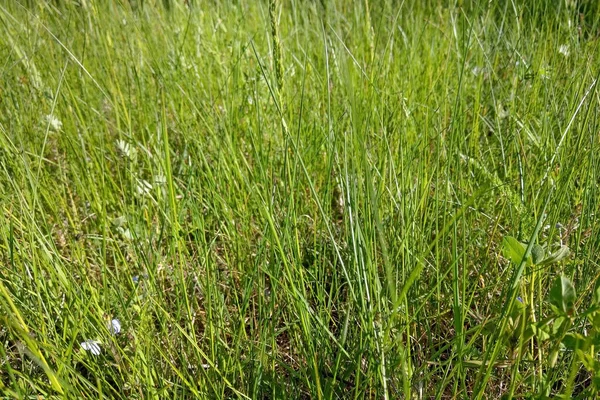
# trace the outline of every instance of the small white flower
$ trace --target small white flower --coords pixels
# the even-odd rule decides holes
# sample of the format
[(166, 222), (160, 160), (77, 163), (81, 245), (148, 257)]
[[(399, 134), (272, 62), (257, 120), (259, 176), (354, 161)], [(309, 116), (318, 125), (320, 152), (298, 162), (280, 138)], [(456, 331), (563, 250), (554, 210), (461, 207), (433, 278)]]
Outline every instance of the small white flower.
[(85, 351), (89, 351), (93, 355), (97, 356), (100, 354), (101, 350), (100, 346), (100, 342), (96, 340), (90, 340), (88, 339), (80, 344), (80, 345)]
[(159, 173), (154, 179), (154, 183), (159, 186), (162, 185), (166, 184), (167, 180), (166, 178), (163, 174)]
[(497, 108), (496, 110), (497, 114), (500, 119), (504, 119), (509, 116), (509, 112), (501, 105), (503, 104), (498, 104), (496, 108)]
[(133, 236), (131, 232), (128, 228), (121, 227), (117, 227), (117, 232), (121, 234), (124, 239), (128, 240), (132, 240), (133, 238)]
[(527, 70), (530, 68), (530, 64), (528, 62), (525, 58), (521, 58), (515, 62), (515, 67), (520, 70), (522, 71)]
[(130, 145), (126, 142), (122, 140), (117, 140), (116, 144), (117, 146), (117, 148), (122, 155), (127, 156), (129, 155), (130, 151)]
[(152, 189), (153, 188), (151, 184), (145, 180), (141, 179), (143, 180), (138, 180), (136, 190), (139, 195), (144, 196), (142, 195), (147, 195)]
[(112, 320), (108, 322), (108, 328), (111, 334), (112, 333), (114, 335), (119, 334), (121, 330), (121, 324), (119, 320), (117, 319), (112, 319)]
[(129, 160), (134, 160), (137, 154), (137, 152), (135, 148), (130, 145), (130, 144), (123, 140), (117, 140), (116, 145), (118, 150), (121, 155), (122, 156), (131, 159)]
[(560, 44), (559, 50), (558, 50), (560, 54), (561, 54), (565, 57), (568, 57), (570, 53), (569, 46), (565, 44), (561, 45)]
[(48, 114), (45, 118), (50, 128), (55, 131), (60, 131), (62, 127), (62, 122), (52, 114)]
[(484, 67), (476, 66), (471, 69), (472, 74), (477, 77), (478, 76), (482, 75), (485, 71)]

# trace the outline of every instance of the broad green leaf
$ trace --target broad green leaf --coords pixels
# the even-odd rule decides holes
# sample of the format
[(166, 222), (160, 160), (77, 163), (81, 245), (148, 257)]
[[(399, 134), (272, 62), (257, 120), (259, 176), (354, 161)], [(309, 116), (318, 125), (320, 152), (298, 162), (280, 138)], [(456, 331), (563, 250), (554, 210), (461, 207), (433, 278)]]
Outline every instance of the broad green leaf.
[(545, 326), (540, 326), (532, 323), (531, 328), (532, 332), (536, 337), (540, 339), (540, 341), (545, 341), (551, 338), (547, 330), (548, 328)]
[(550, 303), (556, 307), (560, 313), (572, 315), (574, 311), (574, 305), (576, 298), (575, 290), (569, 279), (562, 275), (556, 279), (550, 291)]
[(562, 245), (558, 250), (550, 255), (539, 263), (539, 265), (546, 265), (558, 262), (562, 260), (568, 256), (570, 252), (568, 246), (564, 245)]
[(532, 256), (532, 260), (534, 264), (537, 264), (543, 261), (545, 256), (545, 251), (543, 247), (542, 246), (538, 244), (534, 244), (531, 254)]
[(585, 368), (589, 371), (595, 371), (600, 372), (600, 362), (596, 361), (594, 357), (591, 355), (581, 350), (578, 350), (577, 353)]
[(531, 339), (535, 336), (535, 331), (534, 333), (535, 328), (534, 324), (529, 324), (526, 328), (523, 334), (522, 341), (525, 342), (529, 341)]
[[(569, 328), (562, 325), (569, 324), (570, 320), (567, 318), (562, 316), (555, 319), (550, 331), (551, 335), (554, 336), (558, 335), (561, 330), (562, 327), (563, 329), (564, 330)], [(561, 312), (560, 311), (556, 306), (552, 305), (552, 306), (557, 313)]]
[(559, 353), (559, 349), (558, 348), (554, 348), (550, 353), (548, 357), (548, 363), (550, 367), (554, 367), (556, 364), (558, 357)]
[(590, 342), (586, 337), (581, 334), (577, 333), (567, 333), (564, 337), (562, 341), (566, 348), (571, 350), (575, 350), (579, 349), (585, 351), (589, 348)]
[(503, 239), (503, 253), (505, 257), (509, 259), (515, 264), (520, 264), (525, 254), (527, 247), (516, 239), (510, 236), (505, 236)]

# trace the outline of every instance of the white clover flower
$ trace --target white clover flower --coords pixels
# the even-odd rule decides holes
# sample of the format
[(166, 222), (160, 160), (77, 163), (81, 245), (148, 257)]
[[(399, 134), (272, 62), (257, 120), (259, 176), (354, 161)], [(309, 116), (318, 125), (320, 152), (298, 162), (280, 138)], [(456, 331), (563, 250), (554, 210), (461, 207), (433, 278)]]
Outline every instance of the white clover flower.
[(89, 339), (79, 344), (85, 351), (89, 351), (92, 355), (98, 356), (101, 353), (100, 342), (96, 340), (89, 340)]
[(560, 45), (558, 52), (564, 56), (564, 57), (568, 57), (570, 53), (569, 46), (566, 44), (562, 44), (564, 45)]
[(116, 335), (120, 333), (121, 329), (121, 324), (119, 320), (117, 319), (113, 319), (110, 321), (108, 321), (108, 329), (111, 334)]
[(49, 114), (45, 116), (46, 120), (46, 121), (51, 129), (55, 131), (60, 131), (62, 127), (62, 122), (52, 114)]

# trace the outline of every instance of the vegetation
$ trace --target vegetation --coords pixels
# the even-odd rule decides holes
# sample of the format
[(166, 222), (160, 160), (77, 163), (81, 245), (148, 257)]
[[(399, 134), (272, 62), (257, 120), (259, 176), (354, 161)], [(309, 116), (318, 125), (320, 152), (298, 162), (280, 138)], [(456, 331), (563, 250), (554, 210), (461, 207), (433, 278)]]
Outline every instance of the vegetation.
[(599, 335), (600, 173), (599, 8), (594, 1), (474, 1), (362, 0), (112, 1), (72, 0), (33, 2), (19, 0), (0, 4), (0, 394), (16, 398), (239, 398), (262, 399), (303, 398), (594, 398), (600, 389)]

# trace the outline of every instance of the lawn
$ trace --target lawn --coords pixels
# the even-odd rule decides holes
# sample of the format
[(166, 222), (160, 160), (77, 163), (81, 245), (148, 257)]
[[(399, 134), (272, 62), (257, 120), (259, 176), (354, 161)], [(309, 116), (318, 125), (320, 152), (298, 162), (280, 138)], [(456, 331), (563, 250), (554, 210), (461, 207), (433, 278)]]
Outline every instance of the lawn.
[(0, 394), (7, 398), (178, 399), (407, 399), (594, 398), (600, 391), (600, 152), (600, 6), (593, 0), (520, 1), (322, 0), (113, 0), (1, 1), (0, 7)]

